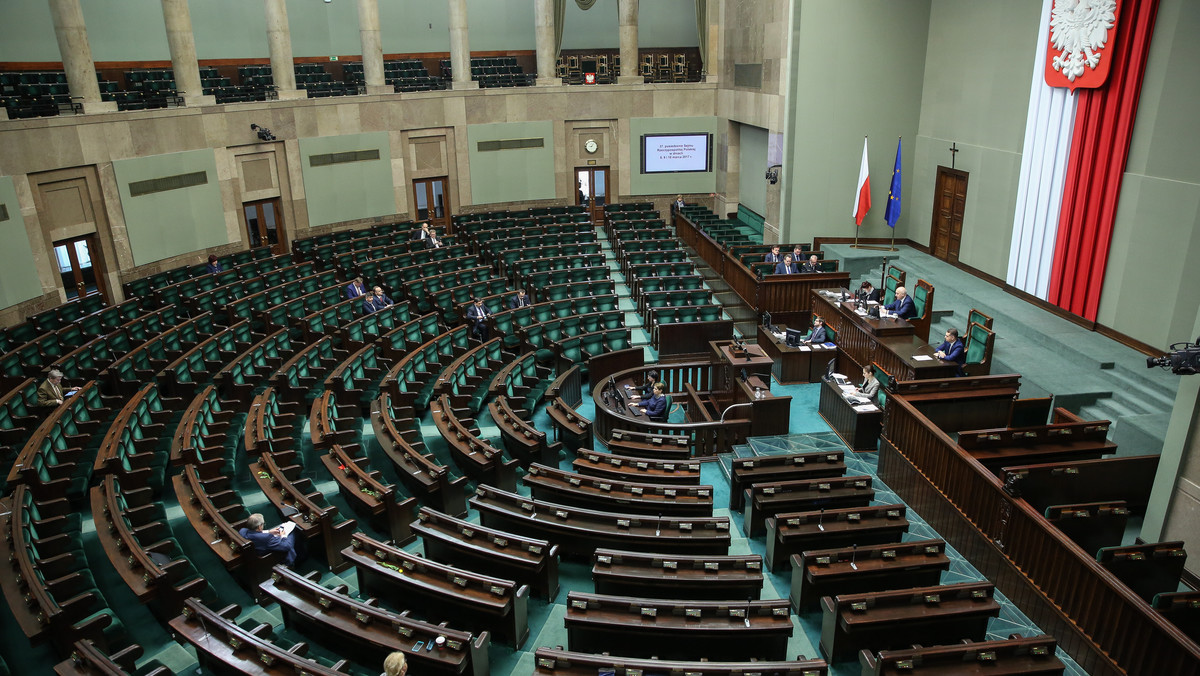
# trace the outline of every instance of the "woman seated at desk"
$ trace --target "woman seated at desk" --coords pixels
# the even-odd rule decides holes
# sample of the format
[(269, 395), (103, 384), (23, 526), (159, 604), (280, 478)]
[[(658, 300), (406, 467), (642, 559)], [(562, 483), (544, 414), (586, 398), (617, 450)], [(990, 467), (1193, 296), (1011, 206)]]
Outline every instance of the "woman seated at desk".
[(667, 418), (667, 403), (665, 395), (665, 386), (662, 382), (658, 382), (653, 385), (653, 396), (649, 399), (641, 402), (639, 406), (645, 409), (647, 417), (652, 421), (657, 422), (666, 422)]
[(878, 393), (880, 385), (879, 381), (875, 378), (872, 367), (863, 367), (862, 371), (863, 377), (863, 382), (856, 390), (864, 396), (873, 399)]

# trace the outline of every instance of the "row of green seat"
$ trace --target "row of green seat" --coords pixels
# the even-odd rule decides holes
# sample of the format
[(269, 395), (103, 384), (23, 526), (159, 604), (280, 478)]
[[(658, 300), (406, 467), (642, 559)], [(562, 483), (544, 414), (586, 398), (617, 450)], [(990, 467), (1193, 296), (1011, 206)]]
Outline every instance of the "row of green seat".
[(553, 344), (557, 352), (558, 370), (562, 371), (575, 365), (582, 366), (586, 372), (587, 361), (594, 357), (609, 352), (631, 348), (631, 336), (628, 328), (610, 328), (561, 338)]
[(226, 400), (239, 402), (244, 404), (249, 402), (254, 392), (266, 378), (292, 356), (303, 345), (292, 339), (288, 329), (279, 329), (264, 338), (236, 357), (213, 376), (213, 382), (218, 385), (222, 395)]
[[(476, 254), (467, 254), (464, 247), (459, 246), (462, 255), (430, 257), (426, 260), (408, 260), (406, 265), (391, 265), (389, 258), (363, 265), (361, 270), (364, 281), (370, 283), (370, 286), (380, 286), (386, 291), (400, 293), (404, 283), (417, 281), (429, 276), (471, 268), (479, 267), (481, 262)], [(399, 262), (406, 262), (402, 257)], [(441, 251), (444, 249), (436, 249), (432, 251)]]
[(324, 389), (332, 393), (340, 405), (349, 408), (356, 406), (363, 410), (369, 410), (370, 403), (378, 396), (380, 380), (387, 370), (382, 348), (378, 344), (370, 343), (353, 352), (330, 372), (324, 382)]
[(173, 361), (220, 330), (212, 321), (210, 313), (204, 313), (171, 326), (163, 324), (159, 331), (147, 336), (142, 340), (132, 339), (122, 344), (123, 350), (118, 358), (107, 365), (93, 377), (97, 379), (106, 394), (129, 397)]
[[(567, 270), (606, 266), (607, 260), (604, 253), (598, 251), (590, 253), (580, 253), (572, 255), (555, 255), (517, 260), (507, 266), (504, 272), (511, 279), (516, 280), (526, 278), (533, 274), (558, 270)], [(598, 249), (600, 245), (579, 245), (594, 247)]]
[(614, 203), (605, 206), (604, 211), (606, 215), (617, 212), (634, 211), (643, 211), (653, 209), (653, 204), (649, 202), (625, 202), (623, 203)]
[(554, 358), (555, 354), (550, 344), (572, 336), (604, 330), (624, 328), (623, 312), (616, 310), (609, 310), (542, 322), (538, 322), (516, 329), (516, 333), (524, 347), (537, 352), (537, 360), (542, 363), (550, 362)]
[(660, 238), (650, 239), (630, 239), (619, 242), (616, 248), (616, 253), (618, 260), (623, 260), (628, 254), (636, 252), (653, 251), (676, 248), (679, 246), (679, 242), (673, 235), (667, 235)]
[(511, 406), (518, 407), (531, 416), (552, 378), (553, 370), (537, 363), (535, 351), (529, 350), (521, 353), (519, 357), (502, 368), (494, 375), (488, 386), (488, 394), (494, 397), (502, 396), (506, 398)]
[[(255, 279), (242, 281), (212, 289), (186, 300), (185, 305), (191, 313), (199, 313), (207, 311), (218, 311), (231, 302), (243, 297), (262, 291), (266, 288), (259, 277)], [(337, 285), (338, 281), (335, 271), (330, 270), (284, 282), (272, 288), (275, 294), (302, 295)], [(214, 316), (219, 321), (227, 316), (214, 312)]]
[(119, 618), (111, 609), (92, 575), (82, 540), (80, 514), (59, 494), (37, 499), (27, 486), (19, 486), (3, 501), (0, 528), (7, 536), (0, 539), (0, 553), (7, 566), (5, 574), (22, 581), (26, 589), (23, 598), (10, 600), (9, 605), (18, 624), (30, 640), (49, 639), (60, 652), (68, 653), (74, 640), (90, 639), (102, 645), (120, 645), (127, 642), (127, 633)]
[(690, 260), (685, 250), (678, 248), (673, 249), (656, 251), (642, 251), (629, 253), (622, 262), (622, 270), (627, 274), (633, 266), (646, 263), (685, 262)]
[[(436, 274), (405, 282), (400, 287), (402, 295), (414, 303), (418, 311), (427, 312), (434, 308), (434, 295), (441, 291), (448, 290), (478, 282), (487, 282), (492, 280), (492, 268), (485, 266), (478, 266), (470, 268), (455, 270)], [(499, 280), (502, 287), (504, 280)]]
[(508, 356), (503, 351), (503, 344), (500, 338), (494, 338), (470, 349), (448, 365), (436, 382), (435, 387), (435, 395), (448, 394), (452, 407), (456, 409), (466, 408), (472, 415), (478, 414), (489, 394), (488, 386), (493, 375), (503, 367)]
[(698, 274), (690, 274), (686, 275), (635, 278), (631, 285), (631, 296), (635, 304), (640, 308), (643, 303), (643, 297), (647, 294), (668, 291), (679, 291), (696, 290), (704, 288), (704, 281), (702, 276)]
[(435, 261), (451, 259), (461, 259), (469, 254), (466, 245), (446, 242), (442, 247), (428, 249), (420, 240), (407, 240), (396, 244), (340, 254), (335, 257), (334, 262), (347, 280), (358, 275), (369, 281), (377, 277), (383, 270), (405, 268), (411, 266), (425, 264)]
[[(213, 374), (225, 363), (250, 347), (257, 338), (252, 332), (248, 320), (224, 328), (205, 339), (158, 371), (155, 377), (168, 396), (190, 397), (204, 384), (210, 382)], [(127, 378), (126, 373), (121, 376), (122, 381), (127, 380), (136, 385), (140, 376), (135, 371)]]
[(381, 381), (380, 388), (387, 390), (391, 398), (393, 407), (408, 409), (410, 413), (427, 409), (442, 364), (447, 364), (469, 348), (469, 328), (464, 325), (445, 332), (410, 350), (390, 368)]
[[(183, 266), (126, 282), (122, 285), (126, 298), (147, 296), (157, 289), (195, 277), (207, 275), (207, 262), (198, 264)], [(234, 253), (218, 257), (218, 262), (223, 270), (231, 270), (245, 266), (250, 266), (259, 261), (267, 261), (273, 258), (272, 251), (268, 246)], [(267, 264), (273, 268), (292, 264), (290, 254), (286, 259)], [(254, 267), (248, 267), (245, 271), (239, 273), (240, 278), (248, 278), (255, 276)]]
[(521, 342), (517, 332), (533, 324), (598, 312), (606, 312), (618, 310), (618, 297), (614, 294), (547, 300), (520, 308), (509, 309), (494, 313), (489, 319), (491, 330), (503, 336), (507, 348), (514, 348)]
[(8, 488), (20, 484), (28, 485), (38, 498), (65, 497), (74, 501), (82, 500), (92, 469), (91, 455), (102, 441), (98, 435), (111, 421), (115, 413), (113, 407), (115, 402), (103, 398), (94, 382), (88, 382), (62, 405), (54, 409), (24, 444), (7, 474)]
[(224, 474), (228, 466), (230, 470), (239, 439), (238, 435), (232, 432), (232, 425), (241, 412), (231, 407), (226, 408), (215, 385), (208, 385), (189, 398), (183, 414), (173, 431), (169, 457), (171, 465), (191, 465), (199, 477), (208, 478)]
[(163, 399), (156, 382), (149, 382), (133, 394), (117, 414), (97, 451), (93, 466), (93, 476), (101, 477), (113, 474), (120, 476), (127, 487), (149, 488), (156, 496), (161, 489), (168, 461), (170, 436), (166, 434), (166, 425), (172, 417), (175, 403)]
[(528, 218), (501, 217), (493, 219), (456, 223), (455, 233), (473, 238), (478, 232), (489, 231), (511, 232), (518, 229), (530, 233), (538, 231), (549, 234), (588, 231), (593, 229), (590, 215), (583, 213), (577, 214)]
[(315, 251), (319, 248), (330, 244), (350, 241), (356, 239), (368, 239), (374, 237), (391, 235), (400, 231), (411, 231), (414, 224), (410, 221), (389, 221), (381, 223), (376, 223), (364, 229), (344, 230), (293, 240), (292, 253), (297, 255), (302, 259), (311, 260)]
[(534, 227), (528, 231), (515, 229), (511, 230), (499, 229), (478, 231), (472, 234), (471, 238), (479, 249), (493, 257), (499, 252), (507, 249), (560, 244), (593, 242), (597, 240), (595, 231), (590, 229), (555, 232), (545, 232), (542, 228)]

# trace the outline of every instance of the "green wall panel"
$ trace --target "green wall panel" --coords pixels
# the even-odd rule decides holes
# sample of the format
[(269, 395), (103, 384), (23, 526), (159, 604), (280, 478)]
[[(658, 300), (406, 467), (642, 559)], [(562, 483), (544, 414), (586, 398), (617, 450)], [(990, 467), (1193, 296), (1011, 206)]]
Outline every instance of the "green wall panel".
[(1200, 266), (1194, 264), (1200, 254), (1200, 170), (1195, 159), (1200, 152), (1200, 139), (1195, 132), (1195, 111), (1200, 108), (1200, 81), (1195, 76), (1195, 64), (1200, 57), (1200, 44), (1194, 37), (1200, 28), (1200, 4), (1186, 0), (1162, 0), (1156, 22), (1116, 216), (1097, 320), (1102, 324), (1162, 349), (1170, 343), (1197, 338), (1190, 322), (1197, 309), (1196, 289), (1200, 281)]
[[(781, 209), (782, 241), (807, 241), (818, 235), (853, 236), (855, 231), (852, 208), (865, 134), (870, 137), (870, 169), (873, 207), (858, 233), (864, 237), (889, 237), (892, 233), (882, 218), (894, 162), (896, 138), (913, 139), (917, 131), (929, 19), (929, 1), (896, 3), (883, 0), (861, 0), (853, 3), (798, 0), (793, 11), (792, 78), (789, 87), (782, 180), (786, 181)], [(903, 194), (912, 195), (912, 159), (905, 158)], [(912, 212), (906, 207), (902, 223)]]
[[(696, 47), (698, 43), (694, 0), (655, 0), (639, 2), (638, 41), (640, 47), (646, 48), (677, 47)], [(617, 49), (619, 44), (618, 0), (598, 0), (592, 8), (584, 12), (573, 1), (567, 0), (562, 45), (564, 50), (587, 49)], [(471, 45), (474, 49), (474, 36)]]
[[(304, 188), (310, 227), (392, 214), (396, 213), (389, 137), (387, 131), (330, 137), (302, 138), (299, 143)], [(358, 161), (314, 167), (310, 163), (311, 155), (368, 150), (379, 150), (379, 160)]]
[[(135, 265), (142, 265), (166, 258), (228, 243), (228, 239), (214, 153), (209, 149), (113, 161), (113, 166)], [(204, 170), (207, 176), (206, 184), (131, 197), (129, 183)]]
[(767, 159), (768, 131), (762, 128), (744, 124), (740, 126), (739, 149), (739, 203), (762, 216), (766, 217), (766, 208), (767, 182), (764, 175), (768, 166)]
[[(703, 193), (715, 191), (716, 177), (715, 167), (719, 164), (716, 145), (720, 140), (717, 133), (718, 121), (717, 117), (694, 117), (690, 118), (630, 118), (630, 149), (630, 195), (647, 195), (689, 193)], [(660, 133), (709, 133), (713, 135), (712, 142), (713, 148), (712, 171), (696, 173), (641, 174), (641, 135)]]
[(467, 7), (470, 47), (473, 52), (509, 50), (536, 50), (534, 2), (498, 2), (494, 0), (467, 0)]
[(4, 242), (0, 249), (0, 308), (5, 308), (42, 295), (42, 290), (35, 265), (29, 238), (17, 199), (13, 179), (8, 176), (0, 176), (0, 204), (4, 205), (8, 214), (8, 219), (0, 222), (0, 242)]
[[(555, 178), (553, 122), (535, 122), (471, 125), (467, 128), (472, 200), (473, 205), (524, 200), (554, 199), (555, 195)], [(545, 141), (541, 148), (527, 148), (479, 152), (478, 142), (526, 138), (541, 138)]]
[(36, 0), (0, 0), (0, 61), (59, 61), (60, 57), (55, 35), (48, 2)]

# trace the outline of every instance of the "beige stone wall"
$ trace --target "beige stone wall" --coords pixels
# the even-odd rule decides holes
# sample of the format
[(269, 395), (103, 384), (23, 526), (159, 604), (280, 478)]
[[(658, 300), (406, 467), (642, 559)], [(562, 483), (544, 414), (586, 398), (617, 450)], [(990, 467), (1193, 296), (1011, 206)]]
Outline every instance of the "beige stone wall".
[[(717, 94), (717, 117), (766, 129), (771, 134), (783, 133), (786, 122), (789, 64), (787, 58), (791, 29), (793, 3), (768, 0), (740, 0), (720, 3), (719, 24), (722, 28), (719, 90)], [(729, 133), (723, 134), (728, 142), (717, 146), (725, 155), (725, 171), (718, 173), (717, 210), (722, 214), (736, 212), (739, 206), (738, 189), (739, 142), (735, 124), (729, 124)], [(777, 241), (781, 230), (779, 190), (783, 183), (782, 171), (780, 182), (768, 188), (767, 212), (764, 216), (764, 242)], [(736, 87), (734, 81), (735, 64), (762, 64), (762, 83), (760, 88)]]
[[(450, 213), (497, 209), (505, 205), (472, 206), (466, 128), (472, 124), (550, 120), (555, 123), (555, 204), (573, 204), (574, 169), (591, 161), (610, 168), (614, 202), (629, 194), (629, 131), (629, 118), (713, 116), (716, 107), (717, 85), (712, 83), (598, 86), (594, 87), (549, 87), (395, 94), (269, 102), (0, 121), (0, 170), (14, 178), (45, 295), (15, 308), (0, 310), (0, 323), (11, 324), (37, 309), (54, 305), (64, 297), (51, 260), (52, 242), (62, 237), (94, 231), (100, 237), (110, 292), (119, 301), (121, 283), (182, 265), (202, 262), (209, 253), (224, 254), (248, 247), (241, 204), (267, 198), (280, 198), (287, 240), (366, 225), (359, 221), (309, 228), (298, 144), (299, 138), (385, 131), (389, 132), (397, 219), (408, 219), (413, 179), (447, 175)], [(112, 165), (113, 160), (210, 148), (214, 150), (229, 244), (134, 268)], [(88, 176), (90, 215), (66, 226), (48, 227), (48, 207), (39, 203), (38, 184), (61, 173)], [(279, 141), (261, 143), (250, 128), (251, 123), (270, 128)], [(585, 138), (596, 138), (602, 150), (591, 156), (581, 149)]]

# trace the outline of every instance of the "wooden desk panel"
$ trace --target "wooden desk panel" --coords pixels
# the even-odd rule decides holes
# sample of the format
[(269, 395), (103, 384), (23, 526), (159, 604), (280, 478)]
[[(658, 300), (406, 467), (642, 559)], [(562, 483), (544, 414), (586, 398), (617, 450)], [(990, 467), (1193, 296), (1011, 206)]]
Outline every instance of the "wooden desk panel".
[(873, 361), (898, 380), (910, 380), (954, 377), (957, 372), (957, 364), (936, 359), (915, 361), (914, 356), (934, 357), (934, 348), (915, 336), (911, 325), (901, 320), (872, 320), (858, 315), (850, 304), (827, 298), (814, 291), (812, 297), (813, 312), (822, 316), (837, 333), (837, 344), (846, 363), (839, 359), (839, 371), (848, 374), (859, 374), (864, 366), (870, 366)]
[(819, 413), (846, 445), (853, 450), (876, 451), (882, 427), (883, 412), (876, 407), (874, 411), (859, 411), (849, 402), (843, 398), (840, 387), (833, 382), (825, 381), (821, 386), (819, 405)]

